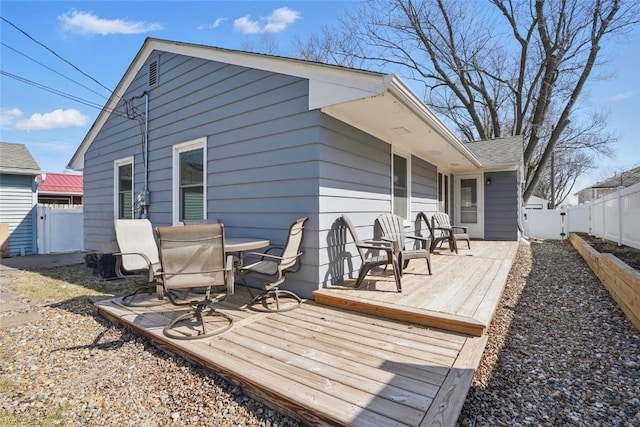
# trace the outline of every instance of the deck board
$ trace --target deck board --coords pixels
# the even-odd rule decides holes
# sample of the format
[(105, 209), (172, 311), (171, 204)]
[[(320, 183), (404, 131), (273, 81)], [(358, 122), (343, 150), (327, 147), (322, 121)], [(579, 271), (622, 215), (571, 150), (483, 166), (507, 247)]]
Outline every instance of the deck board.
[(118, 298), (94, 302), (101, 314), (152, 340), (157, 346), (210, 370), (239, 386), (249, 395), (308, 424), (351, 426), (454, 426), (487, 342), (485, 331), (500, 299), (517, 246), (514, 242), (473, 242), (471, 251), (462, 248), (459, 255), (444, 251), (432, 256), (434, 275), (426, 275), (426, 264), (414, 260), (403, 278), (403, 292), (397, 293), (391, 272), (379, 272), (368, 277), (362, 289), (353, 289), (349, 283), (315, 292), (316, 301), (306, 301), (296, 310), (276, 314), (252, 311), (246, 307), (250, 298), (244, 287), (216, 306), (234, 319), (234, 327), (219, 336), (193, 341), (174, 340), (163, 336), (162, 328), (185, 309), (166, 304), (149, 307), (124, 307)]
[(390, 272), (376, 272), (365, 278), (365, 284), (358, 289), (352, 288), (356, 280), (350, 280), (340, 284), (315, 291), (314, 298), (317, 303), (348, 309), (360, 312), (478, 336), (482, 336), (486, 331), (492, 319), (504, 288), (509, 271), (517, 250), (518, 242), (471, 241), (471, 249), (460, 248), (458, 254), (450, 252), (445, 247), (431, 256), (433, 274), (428, 276), (426, 264), (412, 261), (402, 278), (402, 293), (395, 292), (395, 284)]
[[(120, 305), (118, 299), (95, 302), (99, 311), (109, 319), (122, 323), (155, 342), (158, 346), (203, 366), (242, 386), (248, 394), (307, 423), (325, 425), (364, 426), (376, 425), (419, 426), (432, 406), (455, 365), (457, 359), (467, 343), (482, 339), (440, 330), (435, 330), (318, 305), (308, 301), (296, 310), (277, 314), (253, 312), (242, 306), (231, 307), (233, 301), (227, 301), (222, 309), (236, 320), (231, 330), (216, 337), (193, 341), (172, 340), (162, 335), (162, 327), (172, 317), (169, 306), (146, 308), (131, 308)], [(444, 425), (454, 425), (461, 403), (449, 420), (445, 420)], [(454, 391), (462, 394), (462, 403), (469, 384)]]

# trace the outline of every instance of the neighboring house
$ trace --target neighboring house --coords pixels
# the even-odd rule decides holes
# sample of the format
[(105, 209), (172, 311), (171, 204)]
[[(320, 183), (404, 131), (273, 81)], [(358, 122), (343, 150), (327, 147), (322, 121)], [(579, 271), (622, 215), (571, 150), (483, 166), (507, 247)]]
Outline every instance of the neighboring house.
[(582, 204), (599, 198), (605, 195), (615, 192), (618, 187), (628, 187), (637, 183), (640, 182), (640, 166), (616, 174), (612, 177), (597, 183), (592, 186), (582, 189), (573, 195), (578, 196), (578, 204)]
[[(115, 218), (148, 217), (154, 225), (180, 224), (184, 219), (213, 218), (223, 221), (228, 237), (257, 236), (282, 244), (290, 223), (303, 215), (310, 218), (303, 244), (303, 269), (287, 280), (287, 287), (309, 298), (314, 290), (353, 276), (344, 258), (345, 244), (337, 234), (337, 218), (348, 213), (363, 238), (372, 237), (375, 218), (383, 212), (394, 212), (405, 218), (407, 229), (413, 228), (417, 212), (448, 211), (455, 222), (468, 226), (471, 237), (492, 240), (517, 240), (522, 160), (522, 137), (463, 144), (397, 76), (298, 60), (156, 39), (147, 39), (68, 165), (84, 173), (85, 250), (107, 253), (117, 251), (113, 223)], [(132, 120), (123, 113), (125, 102), (136, 106), (139, 114)], [(357, 252), (352, 249), (354, 270), (359, 268)]]
[(60, 173), (44, 173), (35, 178), (39, 188), (37, 191), (39, 204), (72, 205), (81, 205), (83, 193), (83, 175)]
[(4, 255), (28, 255), (37, 253), (36, 211), (35, 207), (37, 203), (35, 177), (42, 172), (25, 145), (12, 143), (0, 142), (0, 224), (5, 224), (0, 230), (4, 229), (7, 236), (0, 236), (0, 240), (8, 239), (8, 252)]

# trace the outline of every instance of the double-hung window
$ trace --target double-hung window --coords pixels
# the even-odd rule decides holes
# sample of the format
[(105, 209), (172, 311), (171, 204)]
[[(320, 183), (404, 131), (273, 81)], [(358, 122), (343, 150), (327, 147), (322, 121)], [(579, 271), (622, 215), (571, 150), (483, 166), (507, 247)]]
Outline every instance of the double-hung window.
[(392, 184), (393, 188), (393, 212), (406, 220), (409, 219), (409, 210), (410, 172), (409, 162), (407, 158), (397, 154), (393, 154), (393, 167), (392, 174), (393, 180)]
[(185, 220), (197, 220), (206, 218), (206, 143), (206, 137), (180, 144), (174, 146), (173, 157), (173, 223), (177, 224)]
[(134, 159), (132, 156), (114, 161), (114, 217), (117, 219), (134, 219), (133, 195)]

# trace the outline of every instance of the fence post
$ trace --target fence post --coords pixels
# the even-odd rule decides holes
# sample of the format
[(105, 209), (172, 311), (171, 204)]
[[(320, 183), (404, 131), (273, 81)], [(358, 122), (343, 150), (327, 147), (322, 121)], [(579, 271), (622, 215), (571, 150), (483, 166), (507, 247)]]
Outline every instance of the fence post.
[(606, 233), (606, 201), (605, 199), (606, 195), (601, 197), (602, 203), (602, 235), (598, 237), (602, 238), (600, 239), (605, 239)]
[(623, 220), (622, 197), (622, 189), (625, 187), (619, 186), (616, 192), (616, 199), (618, 214), (618, 246), (622, 246)]

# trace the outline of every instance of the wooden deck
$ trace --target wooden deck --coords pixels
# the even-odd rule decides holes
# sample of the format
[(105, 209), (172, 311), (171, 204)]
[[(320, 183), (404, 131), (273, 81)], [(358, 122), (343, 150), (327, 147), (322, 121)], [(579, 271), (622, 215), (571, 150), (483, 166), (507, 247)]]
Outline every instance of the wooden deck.
[(402, 279), (402, 293), (398, 293), (391, 272), (381, 272), (377, 275), (370, 275), (359, 289), (353, 289), (354, 279), (335, 286), (313, 292), (316, 303), (333, 306), (355, 311), (478, 336), (482, 336), (486, 332), (502, 294), (510, 268), (517, 250), (518, 242), (473, 241), (471, 245), (472, 249), (460, 249), (458, 254), (452, 253), (444, 248), (431, 256), (433, 275), (428, 276), (426, 262), (419, 260), (412, 260)]
[[(423, 261), (412, 261), (415, 267), (403, 277), (403, 293), (396, 292), (393, 279), (382, 274), (371, 278), (363, 289), (357, 290), (344, 286), (316, 292), (316, 297), (341, 307), (354, 308), (357, 312), (308, 301), (295, 310), (276, 314), (257, 312), (247, 309), (248, 296), (243, 288), (218, 306), (234, 318), (234, 328), (216, 337), (192, 341), (173, 340), (163, 336), (162, 327), (182, 311), (169, 304), (146, 308), (122, 307), (118, 298), (95, 302), (102, 315), (152, 340), (156, 345), (215, 372), (257, 399), (308, 424), (355, 426), (454, 426), (488, 339), (478, 331), (485, 330), (499, 300), (517, 246), (515, 242), (472, 242), (473, 251), (461, 250), (459, 255), (445, 253), (432, 256), (434, 276), (422, 274)], [(436, 324), (438, 328), (420, 325)]]

